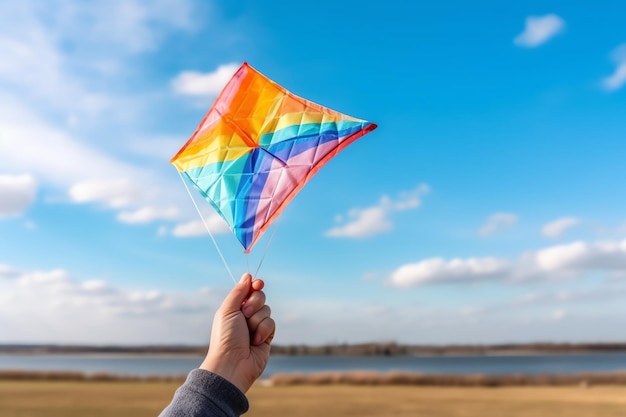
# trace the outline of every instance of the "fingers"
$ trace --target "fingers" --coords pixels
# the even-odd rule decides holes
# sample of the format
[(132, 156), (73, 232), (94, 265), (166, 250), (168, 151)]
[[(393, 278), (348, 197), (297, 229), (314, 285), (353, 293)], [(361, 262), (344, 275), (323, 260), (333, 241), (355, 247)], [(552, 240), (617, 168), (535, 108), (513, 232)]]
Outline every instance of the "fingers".
[(252, 281), (252, 290), (257, 291), (259, 291), (263, 289), (264, 287), (264, 281), (261, 279), (256, 279)]
[(243, 302), (250, 293), (252, 286), (252, 276), (248, 273), (243, 274), (241, 279), (230, 292), (226, 297), (222, 304), (221, 308), (226, 311), (230, 312), (240, 310)]
[(255, 291), (251, 293), (251, 294), (245, 302), (242, 309), (243, 313), (246, 318), (250, 318), (252, 316), (264, 306), (266, 299), (265, 292), (258, 290), (260, 291)]
[(259, 326), (262, 321), (271, 316), (271, 310), (269, 306), (265, 305), (247, 320), (247, 321), (250, 334), (254, 334), (257, 330)]
[(260, 345), (264, 343), (270, 343), (274, 336), (275, 330), (275, 323), (271, 316), (271, 310), (269, 306), (264, 305), (247, 320), (248, 326), (251, 336), (251, 341), (253, 345)]
[(252, 280), (252, 276), (247, 272), (226, 297), (221, 307), (222, 314), (230, 313), (241, 311), (246, 319), (250, 335), (251, 344), (258, 346), (264, 343), (268, 344), (272, 341), (275, 331), (275, 321), (270, 317), (271, 313), (270, 307), (265, 305), (266, 299), (266, 295), (262, 290), (264, 287), (264, 281), (260, 279)]
[[(251, 305), (249, 312), (246, 316), (248, 318), (262, 306), (265, 302), (265, 296), (261, 291), (264, 287), (264, 281), (260, 279), (252, 280), (251, 274), (247, 273), (242, 275), (240, 280), (226, 297), (222, 304), (222, 310), (226, 312), (233, 312), (242, 309), (242, 304)], [(253, 299), (250, 304), (249, 299)], [(259, 304), (260, 296), (262, 299)], [(261, 296), (258, 295), (260, 292)]]
[(258, 346), (264, 343), (270, 343), (274, 337), (275, 329), (275, 323), (271, 316), (271, 308), (265, 304), (266, 300), (266, 296), (262, 289), (265, 283), (261, 280), (253, 280), (252, 285), (253, 291), (245, 301), (243, 306), (242, 311), (247, 320), (247, 323), (251, 338), (251, 344)]
[(251, 340), (252, 344), (257, 346), (265, 343), (270, 344), (275, 334), (275, 322), (270, 316), (270, 310), (268, 306), (264, 306), (257, 314), (248, 320), (249, 328), (251, 331)]

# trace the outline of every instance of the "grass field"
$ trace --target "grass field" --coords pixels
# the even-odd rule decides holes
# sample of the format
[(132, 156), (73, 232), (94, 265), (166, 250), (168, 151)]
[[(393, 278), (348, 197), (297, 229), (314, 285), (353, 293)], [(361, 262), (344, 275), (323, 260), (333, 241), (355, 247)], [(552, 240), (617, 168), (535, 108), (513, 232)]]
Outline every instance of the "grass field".
[[(245, 415), (250, 417), (291, 416), (298, 417), (321, 416), (328, 417), (351, 416), (380, 416), (479, 417), (501, 416), (514, 417), (524, 416), (535, 417), (626, 417), (626, 386), (584, 388), (574, 387), (473, 388), (394, 386), (302, 385), (298, 386), (255, 386), (248, 394), (252, 409)], [(0, 417), (71, 417), (78, 416), (155, 417), (170, 400), (179, 383), (168, 382), (98, 382), (0, 381)]]

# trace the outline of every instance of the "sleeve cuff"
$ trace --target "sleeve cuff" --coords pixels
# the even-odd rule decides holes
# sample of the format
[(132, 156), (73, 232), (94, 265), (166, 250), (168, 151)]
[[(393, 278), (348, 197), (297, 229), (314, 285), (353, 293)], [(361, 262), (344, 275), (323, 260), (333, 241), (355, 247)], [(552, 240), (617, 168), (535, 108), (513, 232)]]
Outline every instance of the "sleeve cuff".
[(236, 386), (224, 378), (207, 370), (199, 369), (194, 369), (189, 374), (184, 385), (189, 389), (195, 391), (206, 398), (229, 415), (229, 411), (234, 411), (238, 416), (248, 411), (249, 405), (247, 398)]

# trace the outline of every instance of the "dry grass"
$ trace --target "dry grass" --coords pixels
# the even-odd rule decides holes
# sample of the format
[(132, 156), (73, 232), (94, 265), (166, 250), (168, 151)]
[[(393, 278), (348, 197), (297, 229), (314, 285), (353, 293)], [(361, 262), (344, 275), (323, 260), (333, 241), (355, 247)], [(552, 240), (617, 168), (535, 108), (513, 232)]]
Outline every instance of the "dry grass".
[(81, 416), (104, 417), (144, 417), (156, 417), (170, 400), (179, 383), (175, 382), (92, 382), (62, 381), (0, 381), (0, 417), (75, 417)]
[(573, 374), (555, 375), (444, 375), (395, 372), (383, 373), (360, 371), (350, 372), (327, 372), (304, 374), (275, 374), (270, 379), (271, 385), (328, 385), (332, 384), (359, 385), (408, 385), (458, 387), (503, 387), (526, 386), (561, 386), (626, 385), (626, 373)]
[(587, 389), (558, 387), (538, 388), (452, 388), (397, 386), (330, 386), (296, 386), (256, 388), (249, 395), (252, 406), (250, 417), (290, 416), (299, 417), (320, 416), (329, 417), (352, 416), (381, 416), (476, 417), (543, 417), (624, 417), (626, 413), (626, 387), (606, 387)]
[[(268, 386), (257, 385), (248, 393), (252, 409), (245, 415), (250, 417), (291, 416), (298, 417), (321, 416), (328, 417), (355, 416), (501, 417), (541, 416), (560, 417), (624, 417), (626, 413), (626, 386), (609, 387), (603, 386), (584, 389), (576, 387), (465, 388), (451, 387), (322, 385)], [(72, 417), (85, 416), (106, 417), (110, 416), (127, 417), (157, 416), (160, 411), (170, 400), (177, 386), (178, 382), (156, 382), (0, 381), (0, 417)]]

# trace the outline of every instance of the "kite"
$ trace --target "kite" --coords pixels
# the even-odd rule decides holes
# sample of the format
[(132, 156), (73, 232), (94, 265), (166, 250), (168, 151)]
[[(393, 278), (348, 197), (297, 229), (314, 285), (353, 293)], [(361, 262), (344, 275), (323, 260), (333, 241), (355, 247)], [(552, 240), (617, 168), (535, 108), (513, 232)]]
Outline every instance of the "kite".
[(226, 222), (247, 253), (300, 190), (329, 160), (351, 143), (376, 128), (375, 124), (339, 113), (294, 95), (244, 62), (226, 85), (191, 137), (170, 161), (184, 178), (192, 184)]

